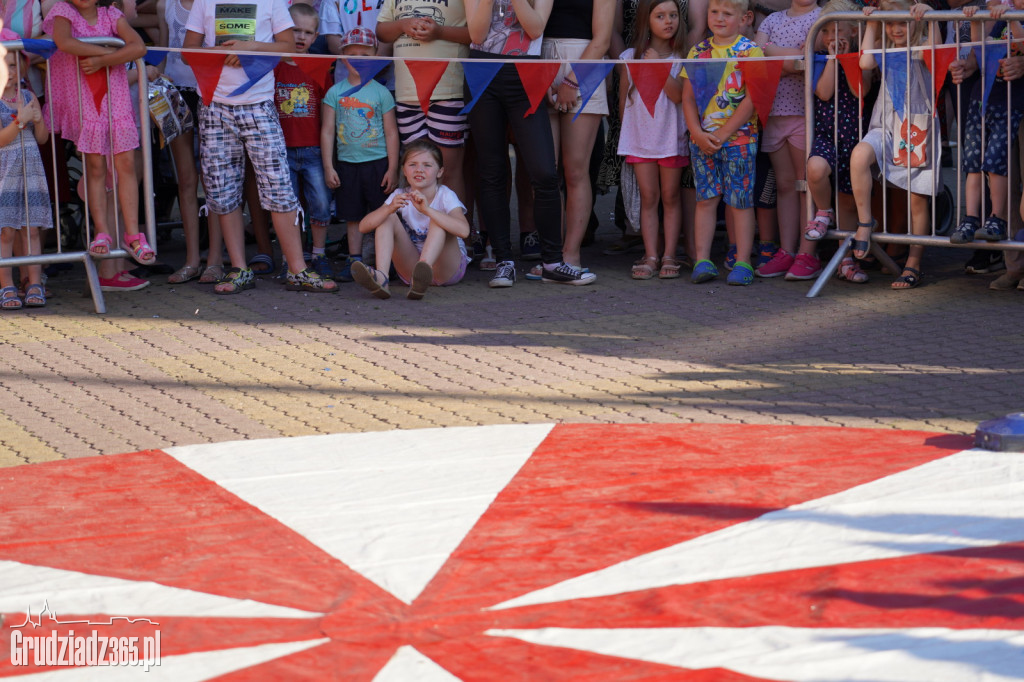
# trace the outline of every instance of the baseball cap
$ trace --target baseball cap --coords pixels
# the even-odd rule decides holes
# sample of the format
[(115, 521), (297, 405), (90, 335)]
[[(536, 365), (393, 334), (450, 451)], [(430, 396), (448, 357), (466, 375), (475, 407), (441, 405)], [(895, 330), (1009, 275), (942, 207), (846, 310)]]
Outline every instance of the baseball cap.
[(362, 26), (357, 26), (344, 34), (341, 40), (341, 48), (351, 45), (361, 45), (376, 48), (378, 43), (375, 33), (371, 30)]

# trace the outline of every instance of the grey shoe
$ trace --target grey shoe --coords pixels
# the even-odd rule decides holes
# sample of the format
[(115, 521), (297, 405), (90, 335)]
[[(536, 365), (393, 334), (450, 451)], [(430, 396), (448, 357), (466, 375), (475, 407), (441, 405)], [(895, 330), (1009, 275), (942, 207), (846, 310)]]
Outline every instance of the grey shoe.
[(503, 288), (512, 287), (516, 281), (516, 276), (515, 263), (512, 261), (501, 261), (497, 266), (495, 274), (489, 282), (489, 287), (494, 288)]

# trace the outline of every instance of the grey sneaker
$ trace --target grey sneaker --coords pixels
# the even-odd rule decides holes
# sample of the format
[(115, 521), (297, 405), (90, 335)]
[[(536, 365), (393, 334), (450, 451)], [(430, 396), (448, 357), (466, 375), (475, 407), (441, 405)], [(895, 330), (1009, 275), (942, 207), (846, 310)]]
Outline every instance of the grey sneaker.
[(593, 283), (597, 278), (596, 274), (581, 269), (563, 262), (551, 270), (545, 267), (542, 268), (542, 273), (541, 278), (544, 283), (559, 283), (579, 286)]
[(512, 261), (501, 261), (497, 266), (495, 274), (489, 282), (490, 288), (499, 288), (512, 287), (516, 281), (516, 276), (515, 263)]

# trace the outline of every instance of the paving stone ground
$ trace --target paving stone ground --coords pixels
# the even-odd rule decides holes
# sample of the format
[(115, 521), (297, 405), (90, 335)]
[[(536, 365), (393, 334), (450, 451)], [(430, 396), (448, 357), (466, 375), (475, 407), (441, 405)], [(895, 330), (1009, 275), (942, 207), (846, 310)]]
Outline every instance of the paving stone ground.
[[(475, 265), (460, 286), (432, 290), (422, 302), (405, 300), (405, 287), (395, 282), (391, 301), (374, 300), (352, 283), (335, 296), (287, 292), (272, 280), (262, 280), (256, 290), (231, 297), (215, 296), (208, 284), (169, 285), (161, 275), (145, 291), (106, 294), (107, 314), (94, 314), (81, 267), (49, 280), (55, 295), (44, 310), (0, 314), (0, 466), (190, 444), (281, 436), (498, 423), (757, 423), (899, 428), (970, 434), (979, 421), (1024, 409), (1024, 292), (996, 293), (986, 288), (993, 277), (962, 274), (969, 250), (933, 249), (926, 255), (924, 284), (914, 291), (889, 291), (890, 277), (874, 271), (866, 286), (833, 281), (816, 300), (805, 298), (810, 284), (760, 279), (752, 287), (727, 287), (723, 281), (693, 286), (687, 279), (631, 281), (628, 266), (637, 255), (603, 256), (600, 251), (618, 235), (608, 219), (583, 257), (598, 277), (596, 285), (575, 288), (522, 280), (512, 289), (491, 290)], [(162, 244), (162, 258), (176, 267), (184, 258), (181, 241)]]

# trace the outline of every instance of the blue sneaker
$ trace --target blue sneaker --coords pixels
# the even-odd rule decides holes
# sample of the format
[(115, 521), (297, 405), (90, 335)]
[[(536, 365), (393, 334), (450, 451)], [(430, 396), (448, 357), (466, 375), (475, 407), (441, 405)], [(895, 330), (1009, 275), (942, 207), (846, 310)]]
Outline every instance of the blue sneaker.
[(726, 256), (723, 265), (725, 269), (731, 271), (735, 267), (737, 255), (737, 246), (734, 244), (729, 244)]
[(718, 271), (714, 264), (708, 260), (700, 260), (695, 265), (691, 277), (691, 282), (696, 284), (706, 282), (712, 280), (718, 276)]
[(355, 280), (352, 274), (352, 267), (355, 262), (362, 262), (362, 258), (359, 256), (355, 256), (349, 255), (346, 260), (344, 267), (335, 275), (334, 280), (341, 282), (351, 282)]
[(310, 263), (310, 268), (318, 274), (322, 279), (329, 280), (333, 280), (334, 274), (331, 264), (327, 257), (322, 255), (315, 255)]
[(767, 264), (774, 258), (780, 247), (776, 242), (767, 241), (759, 243), (759, 250), (755, 252), (757, 255), (756, 257), (755, 270)]
[(749, 264), (744, 262), (737, 262), (734, 268), (727, 277), (727, 284), (737, 286), (748, 286), (754, 282), (754, 274), (753, 270)]
[(523, 260), (541, 260), (541, 245), (539, 235), (536, 231), (520, 235), (521, 256)]

